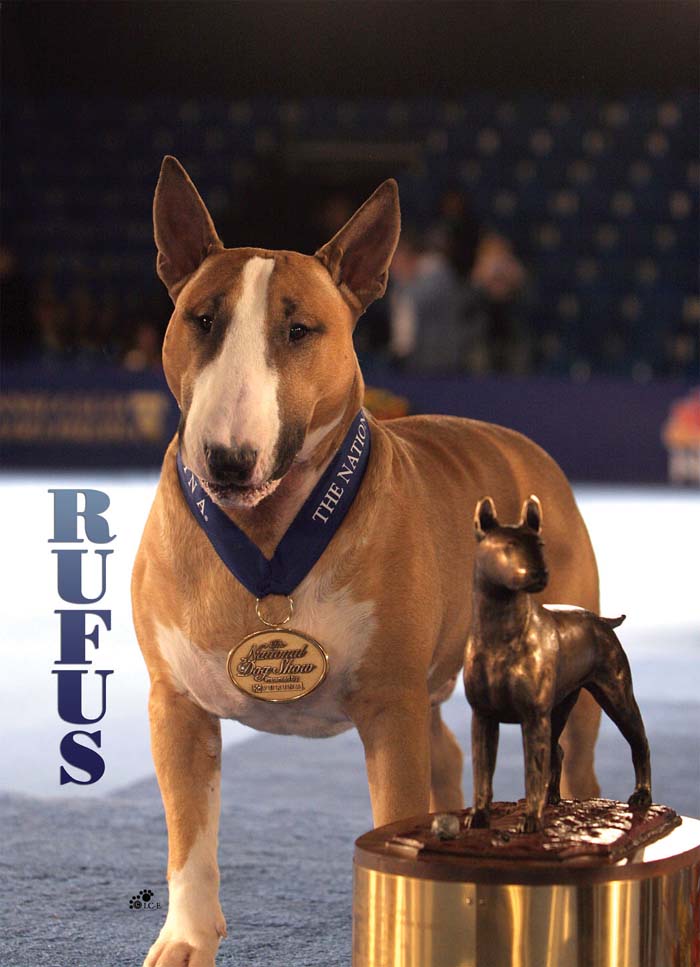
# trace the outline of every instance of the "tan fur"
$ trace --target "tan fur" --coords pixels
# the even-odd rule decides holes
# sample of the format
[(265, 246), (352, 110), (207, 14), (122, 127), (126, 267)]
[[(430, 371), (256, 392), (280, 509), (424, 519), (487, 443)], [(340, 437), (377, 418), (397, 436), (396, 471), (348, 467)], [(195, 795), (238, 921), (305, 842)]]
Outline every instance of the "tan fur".
[[(562, 472), (542, 450), (516, 432), (479, 422), (446, 417), (413, 417), (380, 424), (370, 418), (373, 445), (363, 484), (339, 531), (310, 574), (314, 592), (298, 615), (323, 626), (332, 660), (346, 671), (320, 687), (331, 689), (339, 724), (356, 725), (364, 746), (374, 821), (378, 825), (428, 810), (461, 807), (461, 752), (430, 700), (442, 689), (445, 698), (461, 666), (470, 618), (473, 539), (471, 512), (478, 498), (491, 493), (505, 519), (515, 519), (526, 496), (535, 491), (548, 509), (544, 532), (552, 579), (545, 597), (598, 611), (597, 570), (586, 530)], [(218, 669), (232, 645), (259, 627), (253, 597), (223, 565), (189, 511), (180, 490), (175, 463), (176, 439), (166, 452), (161, 479), (135, 564), (133, 586), (135, 626), (152, 681), (150, 708), (153, 754), (168, 821), (170, 877), (184, 866), (202, 829), (216, 837), (207, 820), (209, 793), (220, 777), (219, 721), (194, 697), (199, 686), (182, 669), (210, 661)], [(377, 236), (384, 247), (375, 263), (344, 273), (342, 232), (323, 249), (323, 259), (254, 249), (214, 251), (181, 285), (169, 274), (177, 303), (165, 341), (164, 360), (169, 384), (186, 414), (197, 365), (197, 347), (184, 318), (187, 308), (205, 302), (209, 291), (226, 291), (228, 304), (235, 300), (236, 278), (247, 258), (260, 254), (277, 260), (270, 282), (268, 312), (271, 341), (285, 297), (299, 304), (302, 317), (324, 322), (323, 348), (295, 356), (271, 347), (274, 364), (279, 367), (281, 410), (303, 421), (308, 438), (322, 427), (333, 427), (310, 454), (292, 467), (273, 494), (251, 510), (226, 510), (229, 515), (269, 557), (343, 438), (363, 398), (363, 382), (352, 346), (352, 329), (366, 297), (349, 298), (343, 287), (360, 278), (363, 293), (381, 291), (398, 230), (388, 226)], [(599, 718), (586, 706), (569, 728), (578, 738), (565, 760), (565, 774), (573, 781), (566, 791), (584, 795), (596, 791), (591, 755)], [(209, 967), (218, 940), (211, 925), (201, 924), (208, 939), (199, 946), (169, 932), (152, 949), (147, 967), (178, 965), (184, 942)], [(305, 732), (299, 716), (314, 716), (313, 696), (271, 712), (271, 730)], [(192, 653), (181, 662), (169, 661), (158, 646), (158, 628), (174, 629)], [(390, 218), (396, 192), (381, 191), (363, 217)], [(365, 607), (347, 631), (338, 602), (350, 601)], [(187, 263), (186, 253), (170, 252), (165, 264)], [(362, 226), (354, 223), (351, 242), (357, 248)]]

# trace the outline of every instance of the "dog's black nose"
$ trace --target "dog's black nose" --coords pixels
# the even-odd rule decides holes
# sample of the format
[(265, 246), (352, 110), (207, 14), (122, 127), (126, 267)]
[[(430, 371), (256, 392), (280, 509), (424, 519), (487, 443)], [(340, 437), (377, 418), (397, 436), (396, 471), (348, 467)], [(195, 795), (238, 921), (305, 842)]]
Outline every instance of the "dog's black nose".
[(258, 451), (249, 446), (233, 447), (214, 446), (205, 445), (205, 455), (209, 473), (213, 481), (218, 483), (242, 485), (246, 483), (255, 465)]

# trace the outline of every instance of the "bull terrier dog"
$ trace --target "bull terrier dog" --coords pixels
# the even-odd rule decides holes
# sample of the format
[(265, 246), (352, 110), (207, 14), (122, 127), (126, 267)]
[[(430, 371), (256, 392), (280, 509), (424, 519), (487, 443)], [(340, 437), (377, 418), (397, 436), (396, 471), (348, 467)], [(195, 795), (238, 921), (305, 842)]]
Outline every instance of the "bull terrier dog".
[[(549, 540), (553, 572), (551, 596), (597, 611), (598, 581), (594, 554), (570, 488), (557, 464), (532, 442), (512, 430), (465, 419), (422, 415), (379, 424), (363, 410), (364, 384), (352, 343), (355, 323), (369, 304), (384, 293), (401, 226), (396, 182), (386, 180), (337, 233), (313, 255), (256, 248), (224, 248), (202, 199), (179, 162), (169, 156), (163, 163), (153, 204), (158, 271), (175, 305), (163, 345), (164, 374), (182, 413), (178, 431), (165, 453), (160, 481), (134, 566), (132, 595), (135, 627), (151, 680), (149, 709), (153, 756), (168, 825), (169, 910), (162, 931), (145, 959), (146, 967), (212, 967), (225, 924), (218, 898), (217, 848), (221, 753), (220, 718), (232, 718), (263, 731), (314, 737), (332, 736), (355, 725), (363, 742), (374, 823), (378, 825), (428, 811), (461, 808), (461, 749), (441, 719), (440, 703), (450, 694), (462, 665), (472, 606), (462, 578), (473, 559), (473, 538), (462, 508), (487, 491), (512, 515), (534, 488), (550, 505)], [(593, 756), (599, 708), (583, 699), (569, 719), (563, 788), (579, 797), (597, 793)], [(275, 627), (270, 639), (243, 644), (264, 629), (263, 621)], [(279, 631), (293, 607), (293, 633)]]
[(518, 526), (500, 526), (493, 500), (487, 496), (478, 502), (473, 520), (478, 544), (474, 564), (472, 629), (468, 639), (463, 673), (466, 694), (472, 709), (472, 762), (474, 781), (474, 807), (468, 823), (475, 828), (488, 826), (500, 722), (521, 723), (525, 756), (526, 803), (522, 829), (525, 833), (541, 830), (545, 802), (559, 803), (563, 752), (558, 741), (582, 687), (592, 694), (623, 734), (631, 748), (636, 784), (628, 805), (644, 809), (651, 804), (650, 756), (644, 726), (633, 692), (630, 666), (614, 630), (625, 618), (608, 619), (581, 608), (538, 604), (533, 597), (547, 586), (548, 576), (541, 537), (542, 511), (539, 499), (532, 494), (523, 504)]

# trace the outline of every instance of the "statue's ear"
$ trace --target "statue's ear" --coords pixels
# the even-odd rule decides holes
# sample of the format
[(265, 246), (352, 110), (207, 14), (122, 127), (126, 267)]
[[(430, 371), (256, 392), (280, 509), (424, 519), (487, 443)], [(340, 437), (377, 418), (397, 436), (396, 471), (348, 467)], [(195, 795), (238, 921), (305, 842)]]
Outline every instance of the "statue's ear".
[(531, 495), (523, 503), (521, 514), (520, 526), (526, 526), (537, 534), (541, 531), (542, 523), (542, 509), (540, 501), (536, 495)]
[(223, 248), (210, 215), (195, 187), (183, 167), (174, 157), (166, 156), (163, 161), (155, 193), (153, 209), (154, 232), (157, 249), (157, 271), (174, 303), (179, 292), (191, 274), (195, 271), (210, 252)]
[(376, 299), (383, 295), (387, 286), (389, 267), (400, 235), (400, 213), (398, 187), (395, 180), (389, 179), (382, 183), (332, 239), (314, 254), (324, 264), (346, 300), (358, 316)]
[(474, 524), (476, 536), (478, 541), (483, 540), (487, 533), (499, 526), (497, 521), (495, 505), (491, 497), (484, 497), (477, 503), (474, 516)]

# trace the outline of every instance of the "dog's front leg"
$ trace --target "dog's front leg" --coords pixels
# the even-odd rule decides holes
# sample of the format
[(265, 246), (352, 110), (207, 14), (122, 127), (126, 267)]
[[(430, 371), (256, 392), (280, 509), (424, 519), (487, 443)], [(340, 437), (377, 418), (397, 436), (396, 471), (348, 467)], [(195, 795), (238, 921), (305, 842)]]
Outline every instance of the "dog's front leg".
[(474, 797), (474, 807), (467, 824), (472, 828), (489, 828), (490, 811), (493, 795), (493, 779), (496, 763), (499, 735), (499, 723), (497, 719), (483, 714), (477, 709), (472, 709), (472, 758)]
[(153, 756), (166, 815), (168, 831), (168, 860), (169, 906), (166, 920), (159, 936), (146, 957), (143, 967), (213, 967), (220, 938), (226, 935), (226, 926), (218, 899), (219, 877), (217, 861), (217, 846), (220, 799), (221, 740), (220, 721), (164, 683), (156, 680), (151, 687), (149, 710)]
[(522, 831), (528, 833), (536, 832), (542, 829), (542, 819), (550, 777), (551, 735), (551, 718), (548, 712), (533, 711), (522, 723), (522, 732), (524, 751), (526, 799), (525, 814), (522, 824)]
[(355, 701), (350, 711), (364, 745), (366, 765), (373, 816), (375, 827), (429, 811), (430, 789), (430, 711), (427, 690), (424, 684), (414, 690), (382, 690)]

